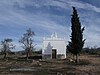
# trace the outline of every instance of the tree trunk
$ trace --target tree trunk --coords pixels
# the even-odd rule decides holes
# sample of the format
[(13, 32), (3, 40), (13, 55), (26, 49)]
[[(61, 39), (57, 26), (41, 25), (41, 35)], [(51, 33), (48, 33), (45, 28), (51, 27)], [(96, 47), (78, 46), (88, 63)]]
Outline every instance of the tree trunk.
[(28, 51), (26, 55), (26, 60), (28, 60)]
[(76, 53), (76, 57), (75, 62), (78, 63), (79, 63), (78, 53), (77, 55)]
[(73, 56), (73, 60), (75, 60), (75, 58), (74, 54), (72, 54)]
[(26, 49), (26, 60), (28, 60), (28, 55), (29, 57), (28, 53), (28, 49)]
[(26, 61), (28, 58), (28, 54), (26, 54)]
[(30, 47), (28, 54), (29, 52), (29, 56), (33, 55), (32, 54), (32, 49)]
[(5, 48), (4, 53), (4, 60), (7, 56), (7, 50)]
[(4, 56), (4, 60), (6, 58), (7, 54), (5, 51)]

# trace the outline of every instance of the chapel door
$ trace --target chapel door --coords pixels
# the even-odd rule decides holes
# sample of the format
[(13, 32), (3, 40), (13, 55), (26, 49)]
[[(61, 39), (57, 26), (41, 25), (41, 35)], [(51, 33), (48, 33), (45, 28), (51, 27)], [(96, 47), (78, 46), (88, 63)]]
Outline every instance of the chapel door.
[(52, 59), (56, 59), (57, 55), (57, 50), (56, 49), (52, 49)]

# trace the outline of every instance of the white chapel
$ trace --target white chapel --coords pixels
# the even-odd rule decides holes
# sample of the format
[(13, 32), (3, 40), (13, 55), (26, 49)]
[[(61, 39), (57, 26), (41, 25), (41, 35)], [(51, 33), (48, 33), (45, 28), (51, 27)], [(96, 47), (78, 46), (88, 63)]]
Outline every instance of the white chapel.
[(45, 59), (65, 59), (66, 57), (66, 43), (65, 38), (58, 38), (57, 33), (53, 33), (50, 38), (44, 37), (43, 40), (42, 55), (42, 58)]

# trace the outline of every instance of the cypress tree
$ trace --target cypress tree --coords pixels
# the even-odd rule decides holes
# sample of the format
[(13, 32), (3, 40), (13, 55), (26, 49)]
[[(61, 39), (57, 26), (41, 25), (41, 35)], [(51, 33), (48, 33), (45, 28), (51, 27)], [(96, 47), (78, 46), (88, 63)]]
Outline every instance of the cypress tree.
[(85, 39), (84, 41), (83, 38), (83, 34), (84, 28), (85, 27), (81, 28), (81, 24), (79, 20), (78, 13), (77, 15), (77, 11), (74, 6), (73, 8), (72, 6), (73, 10), (73, 14), (70, 16), (72, 16), (71, 21), (72, 26), (71, 27), (72, 32), (70, 37), (72, 37), (70, 39), (72, 40), (68, 42), (70, 43), (67, 45), (67, 47), (68, 51), (72, 53), (72, 54), (76, 56), (76, 60), (75, 58), (76, 63), (78, 63), (78, 55), (81, 51), (83, 47)]

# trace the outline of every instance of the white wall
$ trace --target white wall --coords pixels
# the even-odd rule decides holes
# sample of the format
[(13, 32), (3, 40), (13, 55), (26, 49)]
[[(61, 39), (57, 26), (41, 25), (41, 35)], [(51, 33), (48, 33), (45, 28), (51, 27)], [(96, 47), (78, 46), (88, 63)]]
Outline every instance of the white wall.
[(52, 48), (58, 49), (57, 50), (57, 54), (64, 54), (66, 59), (66, 42), (63, 40), (44, 40), (43, 43), (43, 49), (42, 54), (52, 54)]

